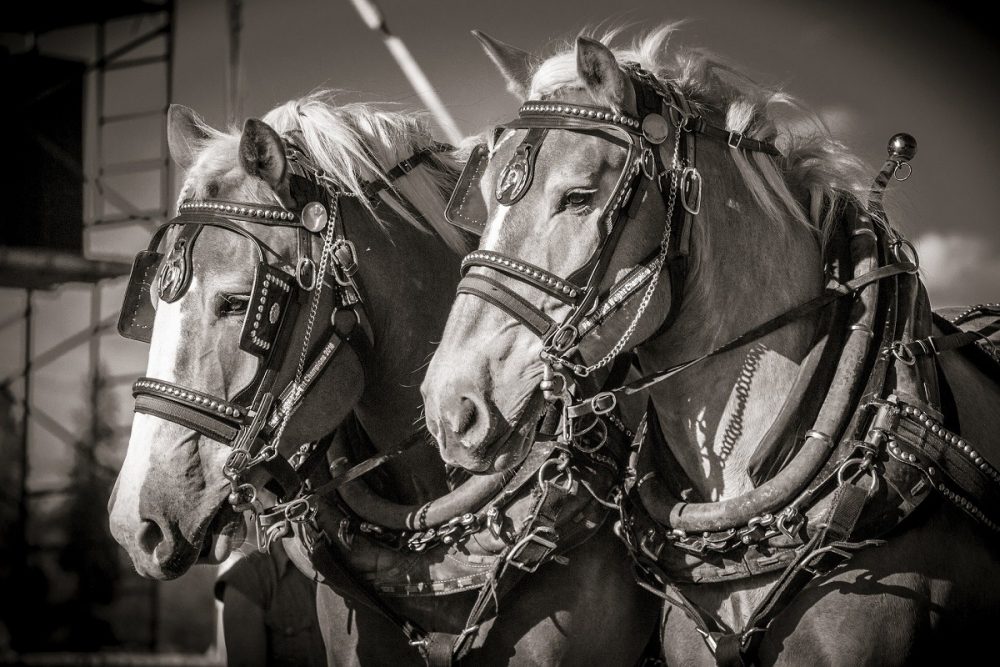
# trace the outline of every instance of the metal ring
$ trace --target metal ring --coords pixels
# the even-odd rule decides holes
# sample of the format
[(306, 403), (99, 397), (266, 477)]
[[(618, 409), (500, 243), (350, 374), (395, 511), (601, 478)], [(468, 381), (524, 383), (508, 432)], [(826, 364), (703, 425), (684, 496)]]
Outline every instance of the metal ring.
[(548, 346), (553, 350), (560, 354), (564, 353), (573, 347), (576, 343), (579, 337), (578, 329), (573, 324), (561, 324), (550, 336), (548, 342)]
[[(912, 168), (908, 162), (903, 161), (897, 163), (893, 171), (893, 177), (900, 182), (906, 181), (912, 175)], [(905, 173), (905, 175), (901, 175), (901, 173)]]
[(651, 180), (655, 178), (656, 174), (656, 170), (655, 157), (652, 150), (648, 147), (643, 149), (640, 159), (640, 165), (646, 177)]
[(581, 442), (579, 437), (573, 438), (573, 446), (580, 451), (584, 453), (591, 454), (596, 452), (602, 448), (607, 442), (608, 436), (608, 428), (606, 422), (602, 419), (598, 417), (593, 425), (583, 432), (578, 432), (575, 436), (579, 436), (589, 432), (599, 426), (601, 431), (601, 436), (598, 443), (592, 446), (584, 446)]
[[(573, 482), (572, 473), (571, 469), (563, 465), (562, 460), (555, 458), (550, 458), (544, 462), (538, 471), (537, 478), (539, 485), (543, 487), (547, 481), (553, 483), (562, 475), (566, 475), (566, 481), (561, 487), (563, 491), (568, 492), (571, 490)], [(556, 475), (550, 480), (546, 480), (545, 475), (547, 469), (552, 466), (556, 466), (558, 471)]]
[(312, 508), (310, 501), (307, 497), (301, 497), (293, 500), (284, 508), (284, 517), (289, 521), (301, 521), (307, 519)]
[[(228, 454), (224, 467), (224, 473), (228, 473), (235, 477), (244, 471), (248, 466), (250, 459), (249, 451), (241, 449), (235, 449)], [(231, 475), (227, 474), (228, 478)]]
[(915, 363), (915, 357), (911, 350), (900, 341), (896, 341), (891, 344), (890, 350), (896, 359), (908, 366), (913, 366)]
[[(692, 215), (698, 215), (700, 211), (702, 200), (702, 179), (697, 168), (693, 166), (689, 166), (684, 169), (681, 176), (679, 189), (679, 193), (682, 205), (685, 210)], [(689, 186), (694, 185), (696, 189), (695, 201), (692, 205), (689, 200)]]
[[(315, 287), (317, 283), (317, 274), (315, 262), (309, 257), (299, 257), (296, 269), (296, 280), (300, 288), (306, 291), (312, 291)], [(308, 266), (308, 273), (310, 278), (307, 285), (303, 278), (304, 270)]]
[(617, 395), (610, 391), (597, 393), (590, 401), (592, 410), (595, 415), (606, 415), (615, 409), (617, 405)]

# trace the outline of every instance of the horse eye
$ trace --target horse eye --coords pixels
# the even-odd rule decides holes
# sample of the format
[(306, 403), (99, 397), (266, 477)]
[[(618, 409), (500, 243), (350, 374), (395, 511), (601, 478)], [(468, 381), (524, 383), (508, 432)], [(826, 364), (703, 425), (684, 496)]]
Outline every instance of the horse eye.
[(219, 297), (218, 315), (221, 317), (233, 315), (239, 315), (246, 312), (250, 299), (249, 295), (236, 295), (226, 294)]
[(582, 209), (591, 205), (595, 192), (591, 190), (573, 190), (568, 192), (564, 195), (562, 205), (560, 208), (564, 210), (568, 208), (578, 209)]

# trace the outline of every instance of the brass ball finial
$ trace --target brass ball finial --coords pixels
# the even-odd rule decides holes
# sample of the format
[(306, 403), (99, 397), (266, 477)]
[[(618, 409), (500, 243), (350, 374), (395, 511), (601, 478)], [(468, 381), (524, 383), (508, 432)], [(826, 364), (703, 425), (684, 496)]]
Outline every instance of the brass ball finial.
[(887, 148), (889, 159), (902, 162), (907, 162), (913, 159), (916, 153), (917, 147), (917, 142), (914, 136), (907, 133), (897, 133), (890, 138)]

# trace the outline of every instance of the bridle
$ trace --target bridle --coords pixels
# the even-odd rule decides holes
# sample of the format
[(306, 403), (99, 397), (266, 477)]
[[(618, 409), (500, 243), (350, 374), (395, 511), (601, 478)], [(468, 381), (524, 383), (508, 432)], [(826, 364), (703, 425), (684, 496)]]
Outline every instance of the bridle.
[[(498, 179), (495, 196), (500, 205), (513, 206), (531, 188), (535, 162), (549, 130), (589, 133), (628, 149), (624, 167), (599, 217), (607, 230), (591, 257), (568, 277), (562, 278), (528, 261), (490, 250), (477, 250), (464, 258), (458, 293), (473, 295), (506, 312), (542, 340), (541, 356), (546, 368), (542, 389), (550, 400), (563, 397), (567, 412), (564, 428), (583, 412), (573, 412), (572, 384), (565, 374), (581, 379), (614, 362), (624, 350), (649, 304), (664, 269), (670, 276), (672, 302), (659, 331), (669, 327), (679, 310), (686, 282), (691, 218), (700, 212), (703, 181), (695, 163), (696, 134), (725, 143), (732, 149), (781, 156), (774, 145), (716, 127), (700, 116), (673, 85), (664, 84), (634, 63), (624, 65), (635, 92), (637, 111), (635, 116), (612, 109), (579, 104), (529, 100), (522, 105), (518, 117), (497, 130), (528, 130)], [(666, 220), (658, 248), (602, 294), (600, 289), (623, 232), (655, 189), (664, 203)], [(490, 152), (484, 144), (475, 149), (448, 206), (448, 219), (458, 226), (482, 233), (486, 206), (475, 197)], [(636, 313), (620, 338), (603, 357), (591, 364), (581, 362), (577, 348), (581, 341), (644, 288)], [(467, 273), (472, 267), (485, 267), (541, 292), (571, 307), (560, 323), (499, 280), (481, 273)], [(617, 400), (612, 392), (600, 392), (601, 402), (590, 405), (590, 414), (605, 414), (614, 409)], [(672, 145), (668, 168), (664, 163), (663, 149)]]
[[(136, 256), (117, 328), (122, 336), (150, 343), (155, 314), (151, 292), (155, 288), (159, 299), (169, 303), (183, 297), (192, 277), (191, 251), (201, 231), (207, 227), (224, 230), (251, 241), (258, 261), (240, 336), (239, 348), (259, 357), (253, 380), (229, 399), (160, 379), (142, 377), (134, 383), (135, 410), (175, 423), (232, 448), (222, 469), (230, 485), (229, 503), (235, 510), (261, 512), (257, 487), (246, 479), (257, 469), (263, 469), (269, 477), (268, 487), (281, 499), (295, 498), (302, 489), (305, 480), (325, 455), (325, 448), (307, 444), (289, 458), (279, 453), (283, 431), (317, 378), (346, 345), (358, 359), (363, 370), (375, 338), (365, 308), (363, 291), (356, 279), (359, 255), (347, 234), (339, 199), (351, 195), (317, 167), (304, 151), (286, 139), (291, 198), (297, 203), (305, 202), (300, 214), (280, 206), (193, 199), (180, 204), (177, 216), (155, 231), (147, 249)], [(452, 149), (441, 143), (421, 149), (384, 173), (384, 178), (365, 184), (363, 194), (370, 199), (435, 153)], [(296, 261), (289, 261), (252, 231), (258, 227), (296, 231)], [(307, 317), (297, 359), (289, 355), (297, 317), (304, 305)], [(321, 296), (328, 285), (334, 296), (330, 317), (320, 318)], [(165, 256), (159, 249), (168, 229), (180, 228)], [(313, 256), (314, 239), (322, 239), (318, 262)], [(313, 329), (322, 328), (318, 343), (313, 345)]]

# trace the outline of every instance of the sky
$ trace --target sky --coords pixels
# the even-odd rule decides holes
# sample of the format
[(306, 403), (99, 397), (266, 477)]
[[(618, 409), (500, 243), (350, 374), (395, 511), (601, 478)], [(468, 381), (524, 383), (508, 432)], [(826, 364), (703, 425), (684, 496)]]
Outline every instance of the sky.
[[(818, 112), (843, 141), (875, 168), (883, 162), (887, 138), (901, 130), (915, 135), (920, 145), (910, 180), (892, 185), (887, 200), (892, 222), (914, 240), (920, 252), (925, 281), (936, 306), (995, 301), (1000, 295), (1000, 230), (995, 213), (1000, 207), (1000, 125), (992, 118), (1000, 97), (996, 84), (997, 43), (981, 16), (969, 17), (933, 3), (863, 3), (852, 0), (830, 3), (777, 0), (632, 1), (506, 0), (502, 2), (384, 0), (380, 4), (393, 31), (405, 41), (464, 132), (474, 133), (515, 114), (518, 102), (505, 91), (503, 81), (468, 31), (478, 29), (534, 53), (545, 52), (588, 27), (626, 25), (628, 35), (682, 18), (688, 21), (676, 39), (680, 43), (706, 48), (736, 63), (762, 81), (778, 84)], [(347, 0), (243, 0), (242, 108), (245, 116), (260, 116), (276, 105), (320, 86), (341, 89), (341, 101), (379, 101), (419, 110), (421, 105), (377, 35), (366, 28)], [(193, 107), (215, 126), (223, 124), (227, 38), (224, 0), (177, 0), (173, 101)], [(72, 429), (86, 423), (86, 348), (78, 348), (37, 373), (34, 396), (56, 420)], [(56, 292), (36, 295), (36, 350), (44, 350), (84, 324), (88, 317), (88, 288), (67, 285)], [(109, 334), (101, 337), (102, 361), (109, 372), (123, 379), (116, 390), (122, 402), (116, 420), (126, 432), (130, 418), (128, 380), (142, 373), (146, 347)], [(87, 243), (91, 255), (128, 258), (145, 243), (146, 232), (136, 229), (92, 234)], [(142, 157), (159, 145), (158, 131), (137, 129), (105, 147), (122, 157)], [(140, 76), (118, 87), (128, 92), (113, 102), (124, 109), (161, 100), (162, 85)], [(92, 35), (76, 28), (47, 36), (43, 47), (88, 58)], [(0, 378), (20, 368), (21, 332), (14, 326), (0, 330)], [(0, 322), (23, 308), (23, 294), (0, 289)], [(102, 314), (113, 314), (119, 305), (123, 280), (102, 286)], [(150, 197), (150, 189), (138, 177), (118, 183), (139, 202)], [(53, 435), (39, 427), (34, 435), (45, 448), (44, 460), (56, 460)], [(124, 40), (142, 31), (142, 21), (130, 20), (118, 24), (115, 38)], [(59, 466), (47, 466), (56, 479)]]

